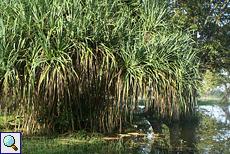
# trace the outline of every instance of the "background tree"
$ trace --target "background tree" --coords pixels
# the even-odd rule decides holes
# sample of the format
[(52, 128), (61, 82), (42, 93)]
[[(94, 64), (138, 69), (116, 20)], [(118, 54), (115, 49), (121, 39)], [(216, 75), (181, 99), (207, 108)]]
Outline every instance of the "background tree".
[(212, 72), (208, 70), (205, 75), (204, 78), (203, 83), (201, 89), (202, 89), (201, 94), (202, 96), (209, 95), (209, 96), (213, 95), (218, 97), (222, 97), (221, 101), (220, 102), (221, 104), (230, 102), (229, 101), (230, 87), (229, 88), (230, 79), (229, 72), (228, 72), (223, 69), (222, 69), (221, 73), (217, 73), (216, 71)]
[[(209, 70), (212, 72), (212, 76), (218, 81), (207, 82), (212, 85), (211, 87), (217, 86), (221, 84), (226, 85), (226, 78), (221, 75), (221, 74), (224, 69), (226, 73), (229, 74), (230, 66), (230, 12), (230, 5), (229, 0), (176, 0), (174, 1), (168, 1), (170, 4), (170, 11), (173, 16), (171, 19), (175, 24), (184, 29), (188, 29), (188, 33), (196, 43), (196, 44), (199, 49), (200, 53), (197, 55), (200, 59), (201, 65), (200, 66), (200, 70), (204, 79), (206, 71)], [(226, 92), (222, 99), (221, 103), (228, 102), (228, 88), (225, 88)], [(209, 72), (206, 76), (210, 76)], [(219, 75), (219, 77), (216, 76)]]
[(229, 64), (230, 53), (229, 49), (230, 45), (230, 7), (229, 0), (192, 0), (194, 1), (186, 0), (177, 0), (173, 1), (170, 1), (170, 9), (173, 16), (172, 20), (180, 27), (185, 29), (189, 29), (188, 33), (190, 33), (192, 37), (196, 42), (201, 52), (198, 55), (204, 65), (200, 68), (204, 70), (208, 69), (212, 69), (219, 70), (223, 68), (229, 70)]

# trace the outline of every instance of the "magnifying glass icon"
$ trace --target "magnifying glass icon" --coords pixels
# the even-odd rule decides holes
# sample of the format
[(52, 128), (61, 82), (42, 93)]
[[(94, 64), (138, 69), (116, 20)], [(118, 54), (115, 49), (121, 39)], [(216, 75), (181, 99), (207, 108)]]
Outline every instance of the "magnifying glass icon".
[(13, 136), (9, 135), (8, 135), (4, 137), (3, 141), (4, 145), (8, 147), (12, 147), (16, 152), (18, 149), (14, 144), (15, 144), (15, 140)]

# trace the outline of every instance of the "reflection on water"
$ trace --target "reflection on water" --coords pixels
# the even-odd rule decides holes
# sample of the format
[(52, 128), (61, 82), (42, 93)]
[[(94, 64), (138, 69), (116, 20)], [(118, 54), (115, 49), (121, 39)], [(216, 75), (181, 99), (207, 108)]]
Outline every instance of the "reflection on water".
[(220, 107), (222, 106), (213, 105), (213, 106), (202, 105), (198, 107), (198, 111), (199, 110), (203, 111), (204, 114), (210, 116), (212, 118), (217, 120), (217, 122), (221, 122), (227, 124), (229, 124), (230, 116), (230, 111), (229, 113), (230, 106), (225, 107), (227, 106)]
[(229, 110), (230, 106), (224, 107), (226, 106), (218, 106), (214, 105), (216, 106), (199, 106), (197, 110), (202, 111), (203, 115), (204, 115), (200, 121), (199, 127), (197, 129), (196, 138), (197, 136), (198, 144), (198, 148), (204, 151), (207, 151), (213, 153), (229, 153), (230, 149), (230, 140), (229, 142), (230, 136), (230, 130), (229, 119), (230, 121)]
[[(143, 140), (147, 143), (139, 146), (135, 151), (138, 153), (201, 153), (229, 153), (230, 149), (230, 124), (229, 126), (230, 118), (230, 106), (226, 107), (218, 106), (199, 106), (196, 110), (199, 115), (200, 119), (196, 122), (172, 123), (170, 124), (157, 121), (154, 120), (149, 117), (145, 117), (138, 114), (134, 115), (134, 119), (133, 124), (140, 130), (147, 135), (144, 137), (140, 137), (136, 136), (135, 139), (139, 145)], [(141, 106), (139, 112), (144, 112), (143, 106), (142, 108)]]

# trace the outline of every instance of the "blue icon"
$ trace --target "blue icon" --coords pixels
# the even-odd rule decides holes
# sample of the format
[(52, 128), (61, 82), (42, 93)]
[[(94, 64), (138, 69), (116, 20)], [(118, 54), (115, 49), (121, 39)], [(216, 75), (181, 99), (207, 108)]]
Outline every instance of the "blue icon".
[(15, 140), (13, 136), (9, 135), (8, 135), (4, 137), (3, 141), (4, 145), (8, 147), (12, 147), (16, 152), (18, 149), (14, 144), (15, 144)]
[(0, 154), (21, 154), (21, 132), (0, 132)]

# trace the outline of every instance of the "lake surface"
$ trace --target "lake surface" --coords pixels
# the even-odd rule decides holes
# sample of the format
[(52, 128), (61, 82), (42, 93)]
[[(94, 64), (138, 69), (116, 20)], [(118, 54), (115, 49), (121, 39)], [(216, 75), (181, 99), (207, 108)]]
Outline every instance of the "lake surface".
[[(195, 153), (230, 153), (230, 106), (218, 106), (216, 105), (212, 106), (204, 105), (196, 107), (196, 113), (200, 119), (197, 121), (169, 124), (152, 120), (151, 118), (145, 119), (147, 118), (140, 114), (134, 114), (134, 116), (132, 124), (133, 128), (138, 130), (146, 136), (137, 136), (133, 135), (130, 137), (124, 137), (123, 139), (127, 142), (134, 143), (136, 144), (136, 148), (131, 149), (130, 153)], [(144, 107), (139, 105), (139, 113), (144, 112)]]

